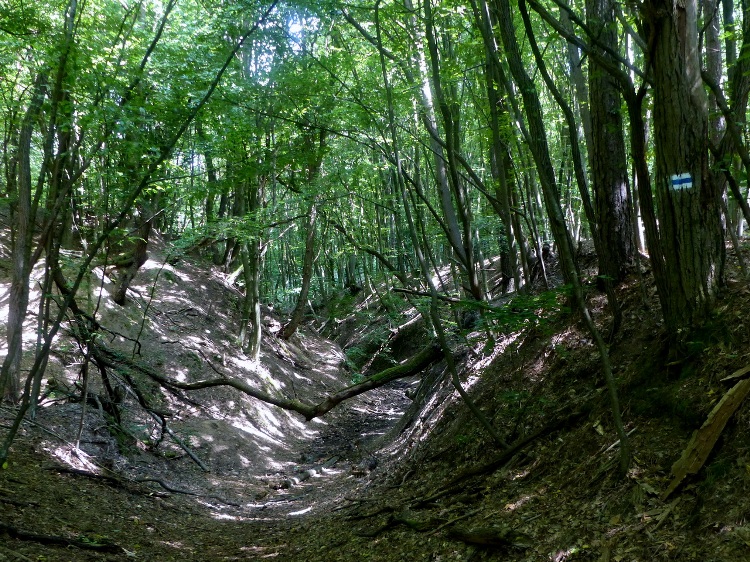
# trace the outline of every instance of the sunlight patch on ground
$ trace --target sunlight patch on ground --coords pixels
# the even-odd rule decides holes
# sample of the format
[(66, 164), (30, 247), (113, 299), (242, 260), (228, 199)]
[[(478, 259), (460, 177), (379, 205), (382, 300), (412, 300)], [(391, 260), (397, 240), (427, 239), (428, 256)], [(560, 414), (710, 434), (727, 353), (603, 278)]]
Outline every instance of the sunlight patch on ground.
[(57, 446), (43, 447), (52, 457), (57, 459), (66, 466), (76, 469), (94, 473), (95, 474), (100, 474), (101, 470), (91, 459), (91, 456), (79, 449), (71, 445), (65, 445), (63, 446)]
[(298, 511), (292, 512), (291, 512), (287, 515), (292, 516), (298, 516), (303, 515), (312, 511), (313, 507), (314, 506), (310, 506), (310, 507)]
[(308, 383), (313, 383), (314, 381), (310, 378), (302, 375), (298, 372), (292, 372), (291, 374), (295, 379)]
[(182, 383), (188, 382), (188, 375), (189, 371), (185, 369), (175, 368), (172, 371), (172, 376), (175, 381)]
[(480, 380), (481, 376), (478, 374), (472, 374), (467, 377), (466, 380), (462, 382), (462, 385), (465, 391), (466, 390), (470, 389)]
[(531, 474), (531, 469), (526, 469), (518, 471), (517, 471), (513, 473), (510, 477), (510, 480), (520, 480), (526, 477), (530, 474)]
[(360, 437), (364, 438), (380, 436), (385, 435), (386, 431), (381, 431), (377, 432), (364, 432), (360, 434)]
[(181, 335), (180, 338), (183, 344), (187, 343), (194, 344), (198, 349), (202, 349), (206, 346), (206, 342), (203, 338), (191, 335)]
[(504, 506), (505, 511), (514, 511), (521, 507), (536, 497), (537, 496), (532, 494), (528, 494), (522, 496), (514, 502), (509, 503)]
[[(274, 558), (282, 554), (278, 551), (274, 552), (264, 553), (269, 549), (266, 547), (249, 546), (241, 548), (242, 551), (247, 551), (252, 552), (255, 556), (259, 556), (262, 558)], [(282, 544), (275, 547), (273, 547), (279, 549), (288, 547), (286, 544)]]
[(276, 414), (276, 410), (264, 405), (257, 408), (257, 413), (260, 419), (259, 420), (263, 428), (276, 437), (284, 437), (284, 433), (281, 428), (283, 424)]
[(217, 520), (238, 521), (242, 521), (240, 520), (244, 519), (238, 516), (231, 515), (224, 513), (213, 513), (213, 518)]
[[(278, 438), (284, 436), (283, 432), (279, 431), (276, 427), (266, 428), (267, 431), (262, 430), (250, 422), (245, 422), (241, 420), (235, 420), (230, 422), (232, 426), (240, 430), (253, 436), (276, 445), (283, 444)], [(277, 422), (273, 415), (268, 412), (263, 412), (259, 410), (258, 413), (262, 417), (270, 418)], [(275, 435), (270, 435), (269, 433), (273, 433)]]
[[(7, 325), (9, 314), (10, 292), (10, 283), (7, 284), (0, 284), (0, 294), (2, 294), (0, 302), (0, 322), (3, 326), (2, 338), (0, 336), (0, 353), (4, 357), (8, 354)], [(36, 338), (36, 325), (29, 313), (24, 322), (23, 334), (22, 338), (23, 342), (35, 342)], [(33, 310), (40, 296), (40, 292), (32, 288), (29, 292), (29, 304), (28, 309)], [(37, 286), (34, 282), (33, 286)]]
[[(508, 335), (499, 340), (496, 341), (494, 348), (490, 354), (476, 362), (474, 367), (476, 371), (481, 371), (488, 367), (496, 358), (503, 354), (510, 345), (516, 342), (523, 332), (519, 331)], [(475, 351), (481, 352), (481, 348)]]
[(282, 390), (285, 386), (280, 380), (278, 380), (268, 368), (260, 362), (255, 361), (251, 359), (236, 357), (232, 357), (231, 362), (245, 372), (253, 375), (253, 378), (247, 377), (243, 377), (246, 382), (257, 388), (259, 387), (258, 380), (263, 381), (272, 387), (272, 389), (278, 391)]
[(582, 547), (575, 546), (565, 550), (559, 550), (554, 554), (550, 556), (549, 560), (553, 562), (563, 562), (570, 559), (570, 557), (578, 555), (582, 552)]
[(283, 472), (295, 463), (287, 461), (278, 461), (274, 460), (270, 455), (265, 458), (265, 463), (267, 470), (272, 471)]
[(164, 262), (160, 262), (149, 258), (143, 265), (142, 270), (147, 271), (156, 270), (154, 271), (168, 272), (181, 281), (186, 283), (190, 283), (194, 280), (183, 271), (177, 270), (168, 263)]
[(319, 435), (319, 431), (310, 429), (308, 425), (301, 420), (298, 415), (284, 409), (283, 413), (287, 419), (287, 423), (289, 424), (299, 431), (300, 431), (303, 437), (311, 439), (316, 437)]
[(566, 332), (559, 333), (552, 336), (550, 340), (552, 346), (563, 345), (570, 336), (571, 335), (569, 330), (564, 331)]
[(183, 543), (176, 541), (156, 541), (159, 542), (159, 543), (174, 549), (182, 549), (185, 547)]

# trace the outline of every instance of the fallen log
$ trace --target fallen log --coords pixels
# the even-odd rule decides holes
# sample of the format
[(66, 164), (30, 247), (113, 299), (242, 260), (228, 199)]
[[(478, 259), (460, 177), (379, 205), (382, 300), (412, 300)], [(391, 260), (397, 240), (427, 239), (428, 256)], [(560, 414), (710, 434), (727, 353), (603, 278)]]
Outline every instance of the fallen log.
[(144, 364), (114, 350), (97, 340), (92, 347), (95, 358), (112, 368), (124, 367), (145, 375), (164, 386), (188, 391), (221, 386), (228, 386), (257, 399), (284, 409), (294, 411), (302, 415), (308, 421), (325, 414), (343, 401), (398, 379), (418, 374), (433, 362), (442, 357), (442, 352), (438, 345), (431, 344), (422, 349), (415, 357), (403, 363), (387, 369), (370, 377), (359, 383), (345, 388), (329, 396), (317, 404), (311, 404), (272, 395), (254, 388), (242, 380), (223, 374), (216, 378), (188, 383), (173, 380)]
[[(701, 428), (693, 433), (691, 440), (679, 459), (673, 465), (671, 470), (673, 478), (669, 485), (660, 498), (664, 501), (682, 482), (689, 475), (696, 474), (704, 465), (730, 418), (750, 393), (750, 379), (744, 379), (734, 385), (722, 398), (711, 411)], [(750, 368), (746, 367), (737, 371), (723, 380), (729, 380), (744, 376), (749, 372)]]
[(422, 349), (418, 354), (411, 359), (403, 363), (387, 369), (370, 377), (359, 383), (338, 391), (313, 407), (313, 414), (308, 420), (326, 413), (341, 402), (395, 380), (418, 374), (435, 361), (443, 357), (442, 349), (434, 343)]

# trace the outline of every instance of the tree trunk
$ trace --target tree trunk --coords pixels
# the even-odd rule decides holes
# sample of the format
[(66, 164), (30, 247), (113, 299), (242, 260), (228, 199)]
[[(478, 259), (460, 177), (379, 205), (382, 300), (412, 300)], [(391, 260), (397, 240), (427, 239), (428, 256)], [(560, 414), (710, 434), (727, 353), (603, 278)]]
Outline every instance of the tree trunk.
[(717, 177), (709, 168), (708, 137), (709, 133), (707, 103), (701, 78), (695, 0), (687, 0), (684, 7), (661, 0), (650, 0), (643, 6), (643, 17), (649, 27), (654, 86), (654, 127), (656, 154), (656, 177), (655, 186), (660, 233), (665, 268), (663, 282), (664, 290), (660, 292), (665, 321), (671, 336), (679, 342), (684, 339), (684, 331), (700, 323), (711, 311), (723, 281), (725, 256), (724, 241), (724, 228), (721, 215), (722, 189)]
[(120, 306), (125, 306), (127, 290), (140, 268), (144, 265), (148, 258), (147, 247), (148, 249), (148, 239), (152, 228), (153, 220), (153, 214), (147, 205), (142, 205), (139, 211), (138, 220), (140, 224), (138, 229), (138, 233), (133, 245), (132, 254), (132, 259), (120, 276), (118, 283), (113, 296), (113, 301)]
[[(261, 247), (260, 228), (252, 236), (241, 244), (240, 253), (242, 262), (245, 286), (240, 334), (241, 344), (247, 356), (254, 361), (259, 360), (262, 336), (262, 330), (260, 300), (260, 278), (262, 251)], [(242, 195), (245, 220), (258, 221), (257, 214), (264, 196), (263, 178), (258, 178), (258, 184), (250, 187), (249, 191)]]
[(615, 80), (597, 61), (612, 57), (604, 51), (604, 47), (617, 49), (617, 39), (614, 12), (614, 3), (610, 0), (587, 0), (586, 6), (588, 25), (599, 42), (591, 48), (597, 53), (589, 59), (589, 90), (592, 138), (592, 152), (589, 156), (592, 175), (597, 228), (600, 237), (599, 262), (599, 274), (616, 283), (622, 280), (634, 262), (635, 250), (633, 238), (627, 167), (619, 90)]
[(595, 341), (601, 359), (604, 378), (608, 389), (614, 423), (620, 442), (620, 470), (623, 477), (626, 473), (630, 460), (630, 449), (622, 420), (616, 384), (610, 363), (608, 350), (590, 315), (585, 300), (575, 260), (573, 247), (560, 204), (560, 198), (549, 153), (540, 101), (534, 84), (523, 66), (518, 43), (515, 33), (509, 0), (495, 0), (494, 5), (497, 12), (497, 19), (509, 66), (522, 94), (529, 127), (530, 149), (535, 161), (550, 222), (551, 229), (556, 242), (565, 279), (572, 285), (574, 302), (581, 312), (587, 327)]
[(41, 109), (47, 87), (47, 76), (42, 74), (37, 77), (31, 101), (22, 123), (17, 150), (18, 174), (15, 184), (17, 188), (16, 199), (12, 216), (13, 233), (12, 246), (13, 261), (7, 328), (8, 351), (0, 371), (0, 390), (5, 398), (15, 402), (18, 398), (20, 387), (20, 369), (23, 341), (23, 324), (28, 306), (29, 294), (29, 280), (31, 269), (31, 250), (33, 229), (36, 221), (32, 206), (31, 143), (34, 123)]
[(282, 336), (285, 339), (289, 339), (296, 331), (303, 319), (304, 315), (304, 309), (307, 303), (309, 291), (311, 283), (313, 271), (315, 252), (315, 236), (317, 212), (317, 204), (314, 198), (310, 205), (306, 227), (305, 249), (302, 274), (302, 281), (299, 296), (289, 322), (283, 327)]
[[(507, 142), (502, 138), (501, 130), (510, 130), (511, 119), (505, 101), (501, 97), (498, 90), (502, 86), (499, 74), (501, 72), (498, 48), (492, 29), (491, 15), (485, 1), (478, 3), (473, 0), (472, 5), (475, 12), (475, 21), (482, 35), (485, 48), (486, 70), (485, 74), (490, 117), (490, 126), (492, 137), (490, 152), (491, 173), (495, 186), (495, 196), (499, 203), (499, 215), (503, 224), (504, 243), (500, 243), (501, 281), (503, 295), (509, 290), (510, 280), (514, 282), (513, 290), (518, 292), (522, 290), (518, 259), (518, 248), (522, 243), (520, 231), (515, 230), (511, 210), (511, 201), (513, 186), (512, 165)], [(503, 125), (501, 129), (501, 116)]]

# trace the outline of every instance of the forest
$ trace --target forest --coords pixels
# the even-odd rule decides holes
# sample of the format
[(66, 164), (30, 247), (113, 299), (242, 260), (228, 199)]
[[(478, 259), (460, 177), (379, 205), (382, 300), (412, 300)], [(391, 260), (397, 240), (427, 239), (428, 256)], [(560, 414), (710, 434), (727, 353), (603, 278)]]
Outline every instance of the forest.
[(610, 0), (234, 0), (3, 0), (0, 4), (0, 318), (0, 558), (11, 560), (552, 560), (750, 560), (747, 489), (750, 484), (750, 331), (744, 323), (750, 300), (749, 186), (750, 6), (730, 0), (614, 2)]

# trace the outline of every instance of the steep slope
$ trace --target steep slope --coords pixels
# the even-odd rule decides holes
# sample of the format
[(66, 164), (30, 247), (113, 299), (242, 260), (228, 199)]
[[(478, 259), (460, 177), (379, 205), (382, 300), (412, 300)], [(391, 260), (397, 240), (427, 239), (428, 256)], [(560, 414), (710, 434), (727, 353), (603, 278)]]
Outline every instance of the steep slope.
[[(539, 293), (536, 298), (515, 302), (493, 320), (494, 345), (488, 345), (486, 330), (452, 334), (464, 384), (511, 448), (495, 445), (461, 402), (438, 363), (419, 376), (395, 382), (345, 403), (313, 422), (224, 387), (185, 392), (161, 387), (140, 371), (110, 371), (114, 379), (128, 375), (152, 405), (165, 413), (176, 443), (127, 391), (120, 406), (123, 431), (112, 436), (104, 410), (94, 398), (84, 407), (73, 398), (80, 393), (81, 356), (66, 336), (57, 341), (46, 402), (16, 441), (8, 468), (0, 473), (3, 541), (0, 555), (51, 560), (227, 560), (231, 559), (320, 560), (747, 560), (750, 528), (746, 527), (750, 409), (744, 404), (733, 418), (704, 468), (664, 501), (660, 496), (669, 482), (671, 465), (729, 385), (720, 380), (750, 362), (750, 340), (743, 311), (750, 307), (750, 288), (731, 271), (730, 282), (713, 322), (695, 335), (680, 357), (666, 356), (653, 288), (646, 277), (646, 303), (635, 276), (619, 290), (625, 320), (610, 345), (635, 458), (626, 478), (617, 476), (617, 446), (593, 342), (562, 306), (562, 293)], [(313, 402), (351, 382), (353, 364), (365, 374), (409, 357), (429, 336), (412, 309), (407, 317), (389, 316), (374, 303), (354, 299), (322, 319), (344, 349), (308, 328), (292, 343), (275, 338), (280, 322), (268, 309), (261, 365), (250, 364), (235, 345), (237, 296), (218, 273), (187, 257), (174, 265), (165, 264), (158, 250), (137, 279), (124, 310), (103, 299), (99, 308), (108, 346), (173, 380), (196, 381), (219, 376), (240, 377), (251, 386)], [(603, 297), (592, 291), (589, 304), (605, 332), (612, 322)], [(95, 271), (91, 290), (110, 289), (110, 280)], [(3, 407), (1, 424), (8, 426), (13, 411)], [(101, 397), (94, 376), (88, 390)], [(80, 448), (74, 447), (81, 426)]]

